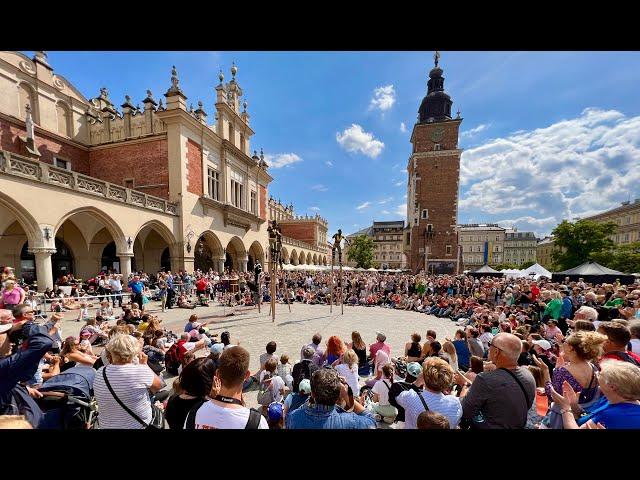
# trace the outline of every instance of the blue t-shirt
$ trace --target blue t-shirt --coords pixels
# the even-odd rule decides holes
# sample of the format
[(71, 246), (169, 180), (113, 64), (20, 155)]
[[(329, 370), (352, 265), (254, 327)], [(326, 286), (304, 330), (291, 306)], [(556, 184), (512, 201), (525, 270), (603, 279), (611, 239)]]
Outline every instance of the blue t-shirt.
[(640, 429), (640, 405), (628, 403), (609, 404), (605, 397), (601, 397), (605, 400), (597, 404), (590, 414), (579, 418), (577, 424), (582, 425), (592, 419), (594, 423), (602, 423), (608, 429)]
[(469, 367), (470, 363), (470, 357), (471, 355), (466, 340), (455, 340), (452, 342), (456, 350), (456, 353), (458, 358), (458, 362), (459, 366)]
[(132, 290), (133, 293), (137, 295), (142, 293), (142, 292), (144, 288), (144, 284), (140, 281), (130, 281), (129, 286)]

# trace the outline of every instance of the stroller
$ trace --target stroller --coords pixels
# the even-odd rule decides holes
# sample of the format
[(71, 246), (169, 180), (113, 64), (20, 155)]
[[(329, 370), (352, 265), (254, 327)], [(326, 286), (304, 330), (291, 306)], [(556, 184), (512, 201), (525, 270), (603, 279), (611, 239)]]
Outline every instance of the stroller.
[(91, 366), (76, 366), (57, 375), (44, 382), (38, 390), (43, 394), (43, 398), (38, 399), (38, 404), (45, 415), (47, 427), (53, 429), (87, 429), (96, 428), (98, 424), (98, 411), (97, 402), (93, 395), (93, 383), (96, 372)]

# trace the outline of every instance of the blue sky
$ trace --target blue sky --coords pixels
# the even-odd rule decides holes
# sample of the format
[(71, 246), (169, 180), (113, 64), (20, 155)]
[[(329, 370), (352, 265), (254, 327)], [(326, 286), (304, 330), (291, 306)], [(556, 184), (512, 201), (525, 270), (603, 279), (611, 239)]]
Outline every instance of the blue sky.
[[(182, 87), (190, 102), (203, 101), (211, 124), (213, 120), (215, 88), (221, 67), (228, 81), (233, 60), (238, 66), (237, 80), (245, 92), (253, 130), (252, 149), (264, 148), (274, 181), (270, 188), (271, 195), (295, 206), (297, 214), (320, 214), (329, 220), (331, 235), (338, 227), (349, 233), (370, 225), (373, 220), (406, 219), (406, 167), (411, 148), (409, 140), (433, 61), (433, 52), (47, 52), (54, 71), (65, 77), (88, 98), (98, 96), (100, 87), (106, 86), (117, 106), (130, 94), (134, 104), (142, 101), (148, 88), (158, 97), (169, 88), (171, 65), (176, 65)], [(445, 78), (445, 88), (454, 101), (453, 111), (460, 109), (462, 118), (460, 146), (465, 150), (462, 157), (459, 222), (495, 222), (544, 235), (564, 218), (583, 217), (640, 196), (640, 94), (640, 52), (456, 52), (442, 51), (440, 62)]]

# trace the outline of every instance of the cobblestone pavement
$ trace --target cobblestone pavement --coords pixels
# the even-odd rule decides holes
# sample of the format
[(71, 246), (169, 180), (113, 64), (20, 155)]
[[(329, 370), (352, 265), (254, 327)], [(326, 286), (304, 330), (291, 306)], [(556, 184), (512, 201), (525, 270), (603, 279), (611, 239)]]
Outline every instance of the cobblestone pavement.
[[(418, 332), (425, 340), (427, 329), (436, 330), (438, 340), (443, 341), (445, 337), (453, 338), (456, 327), (450, 320), (413, 312), (374, 307), (344, 306), (344, 315), (340, 315), (340, 307), (334, 306), (331, 314), (329, 306), (292, 303), (290, 313), (286, 304), (276, 304), (276, 322), (272, 323), (268, 304), (263, 306), (259, 314), (257, 308), (241, 307), (232, 308), (219, 306), (199, 307), (193, 310), (174, 308), (161, 313), (157, 301), (147, 305), (147, 312), (158, 315), (162, 321), (162, 325), (178, 334), (182, 331), (189, 316), (193, 313), (197, 314), (200, 321), (216, 320), (208, 326), (214, 332), (230, 331), (232, 344), (238, 342), (251, 353), (250, 368), (253, 374), (259, 367), (259, 355), (265, 352), (265, 345), (272, 340), (277, 342), (276, 355), (288, 354), (292, 365), (299, 360), (302, 345), (309, 343), (314, 333), (321, 333), (324, 342), (332, 335), (338, 335), (346, 342), (351, 340), (351, 331), (358, 330), (367, 344), (375, 343), (376, 331), (385, 332), (393, 356), (403, 355), (405, 343), (409, 341), (411, 333)], [(78, 334), (83, 323), (75, 321), (78, 314), (76, 310), (65, 312), (62, 329), (64, 337)], [(257, 393), (254, 389), (245, 395), (248, 406), (255, 406)], [(174, 379), (167, 376), (166, 381), (170, 385)], [(198, 357), (209, 352), (199, 351)]]

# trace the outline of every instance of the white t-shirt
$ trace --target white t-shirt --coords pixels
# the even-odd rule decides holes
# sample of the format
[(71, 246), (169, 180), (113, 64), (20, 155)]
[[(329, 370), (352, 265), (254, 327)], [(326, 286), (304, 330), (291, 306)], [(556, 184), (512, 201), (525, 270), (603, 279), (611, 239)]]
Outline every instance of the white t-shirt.
[(340, 364), (336, 366), (336, 370), (339, 375), (345, 377), (349, 386), (350, 386), (354, 395), (355, 396), (359, 395), (359, 391), (360, 389), (358, 381), (358, 367), (355, 362), (350, 369), (347, 364)]
[[(152, 411), (148, 393), (148, 389), (152, 384), (156, 374), (146, 365), (133, 364), (115, 365), (107, 366), (106, 375), (113, 390), (120, 400), (143, 421), (148, 424), (152, 419)], [(101, 367), (96, 373), (93, 386), (100, 413), (100, 429), (141, 429), (146, 428), (122, 408), (112, 396), (103, 379), (103, 371), (105, 367)]]
[(632, 352), (638, 354), (640, 354), (640, 339), (635, 339), (635, 338), (630, 341), (632, 348)]
[(389, 400), (388, 396), (390, 387), (391, 387), (392, 383), (390, 379), (379, 379), (372, 388), (372, 392), (377, 394), (379, 398), (378, 404), (381, 406), (389, 405)]
[(487, 351), (489, 347), (489, 343), (491, 342), (493, 338), (492, 334), (488, 332), (483, 332), (479, 337), (479, 338), (483, 345), (484, 350)]
[[(195, 429), (245, 429), (249, 417), (250, 409), (245, 407), (235, 408), (225, 408), (213, 403), (212, 401), (208, 401), (201, 406), (196, 413), (195, 422)], [(262, 415), (258, 429), (268, 429), (268, 423)]]

